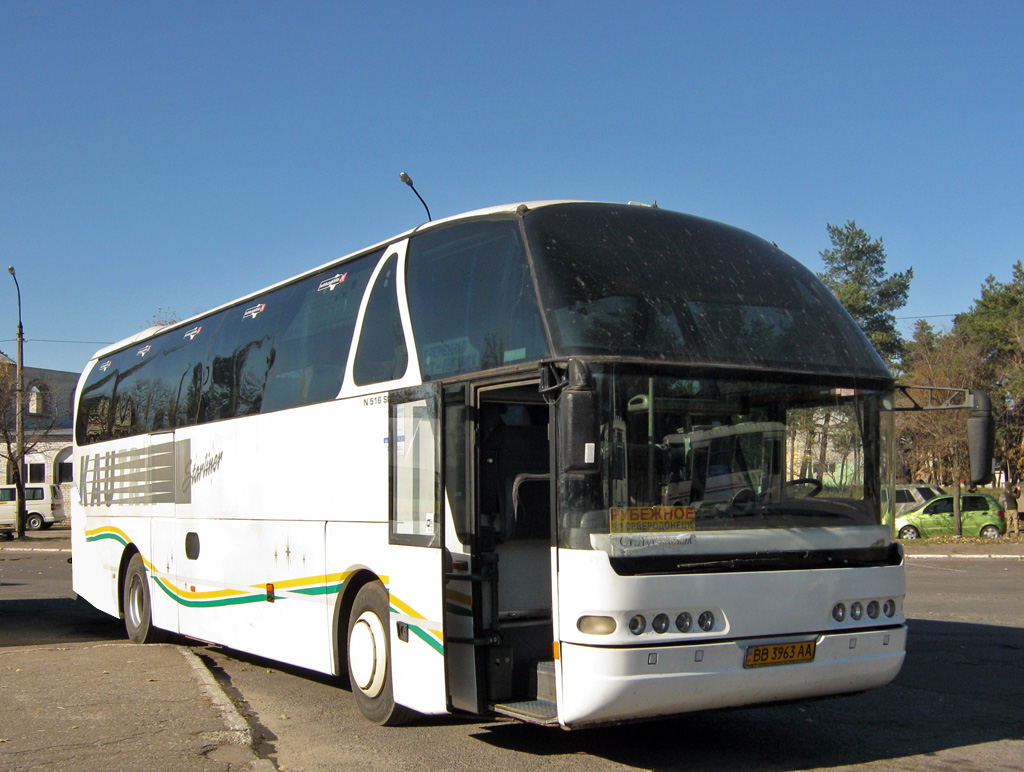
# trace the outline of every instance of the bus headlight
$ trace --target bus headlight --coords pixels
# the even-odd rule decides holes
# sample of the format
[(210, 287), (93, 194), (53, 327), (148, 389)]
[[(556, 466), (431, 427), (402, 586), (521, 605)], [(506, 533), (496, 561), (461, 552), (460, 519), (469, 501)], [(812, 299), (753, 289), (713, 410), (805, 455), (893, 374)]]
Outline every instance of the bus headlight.
[(710, 611), (705, 611), (698, 617), (698, 624), (701, 629), (706, 632), (710, 632), (714, 628), (715, 622), (714, 614)]
[(880, 606), (877, 600), (873, 600), (868, 603), (867, 608), (867, 613), (869, 618), (874, 620), (878, 618), (880, 611)]
[(635, 635), (640, 635), (646, 630), (646, 620), (643, 615), (637, 614), (630, 619), (628, 627), (631, 633)]
[(692, 616), (687, 612), (682, 612), (676, 617), (675, 624), (676, 627), (679, 632), (684, 633), (689, 632), (692, 626)]
[(858, 601), (851, 604), (850, 611), (851, 620), (857, 621), (862, 620), (864, 613), (864, 608), (862, 603)]
[(832, 610), (832, 617), (837, 622), (843, 622), (846, 617), (846, 609), (845, 605), (841, 603), (836, 603)]
[(896, 610), (896, 603), (891, 599), (889, 599), (884, 602), (883, 607), (883, 612), (886, 617), (891, 618), (895, 616)]
[(616, 628), (616, 623), (613, 618), (604, 616), (583, 616), (578, 619), (577, 626), (579, 631), (587, 634), (598, 635), (608, 635), (614, 633)]
[(655, 616), (652, 622), (652, 628), (657, 634), (662, 634), (668, 631), (669, 627), (669, 619), (667, 615), (663, 613), (660, 613)]

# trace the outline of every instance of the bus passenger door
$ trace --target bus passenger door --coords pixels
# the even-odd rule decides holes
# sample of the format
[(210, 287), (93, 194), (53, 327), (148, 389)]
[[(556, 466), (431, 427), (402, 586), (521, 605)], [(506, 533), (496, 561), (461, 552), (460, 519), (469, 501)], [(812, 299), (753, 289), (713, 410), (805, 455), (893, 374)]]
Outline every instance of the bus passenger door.
[(495, 588), (496, 564), (493, 548), (482, 551), (478, 520), (474, 515), (477, 498), (473, 486), (473, 459), (475, 453), (478, 411), (471, 407), (465, 386), (446, 387), (443, 396), (443, 428), (444, 498), (447, 513), (444, 530), (444, 614), (446, 677), (450, 709), (479, 714), (487, 710), (485, 674), (487, 648), (495, 639), (484, 618), (484, 611)]
[(390, 642), (393, 694), (396, 703), (427, 714), (446, 713), (445, 654), (443, 591), (443, 491), (441, 393), (436, 383), (389, 392), (389, 477), (390, 495), (388, 576), (385, 580), (390, 600)]

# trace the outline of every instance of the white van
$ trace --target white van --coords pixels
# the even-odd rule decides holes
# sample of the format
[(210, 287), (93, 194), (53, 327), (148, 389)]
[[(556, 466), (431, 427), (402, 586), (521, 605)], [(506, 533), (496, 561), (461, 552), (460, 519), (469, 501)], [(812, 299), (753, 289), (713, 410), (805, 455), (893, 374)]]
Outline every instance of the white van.
[[(62, 493), (59, 486), (52, 484), (28, 484), (25, 489), (27, 515), (25, 525), (27, 530), (45, 529), (66, 518)], [(0, 532), (16, 532), (17, 502), (17, 491), (14, 485), (0, 486)]]

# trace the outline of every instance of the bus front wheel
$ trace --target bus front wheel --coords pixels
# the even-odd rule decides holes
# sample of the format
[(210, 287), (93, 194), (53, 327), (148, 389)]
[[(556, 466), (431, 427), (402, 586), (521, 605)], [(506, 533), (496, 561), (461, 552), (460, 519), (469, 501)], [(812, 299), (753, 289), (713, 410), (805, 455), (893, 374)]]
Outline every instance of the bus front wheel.
[(123, 589), (123, 604), (125, 628), (130, 640), (135, 643), (159, 643), (167, 638), (166, 632), (153, 626), (152, 621), (152, 608), (146, 572), (141, 556), (137, 553), (132, 556), (127, 569)]
[(387, 592), (380, 582), (374, 581), (363, 586), (357, 593), (349, 618), (347, 645), (348, 671), (353, 694), (361, 713), (369, 720), (379, 725), (390, 726), (406, 723), (415, 715), (411, 710), (395, 704), (393, 697), (389, 634), (389, 605)]

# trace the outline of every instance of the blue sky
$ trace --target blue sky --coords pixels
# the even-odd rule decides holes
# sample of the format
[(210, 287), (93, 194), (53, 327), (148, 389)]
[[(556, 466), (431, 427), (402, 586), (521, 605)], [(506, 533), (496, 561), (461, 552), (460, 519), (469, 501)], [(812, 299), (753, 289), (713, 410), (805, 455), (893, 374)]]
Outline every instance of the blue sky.
[[(97, 346), (135, 333), (164, 308), (184, 318), (415, 226), (425, 218), (421, 205), (397, 177), (408, 171), (436, 217), (512, 201), (557, 198), (652, 202), (736, 225), (766, 237), (817, 272), (829, 242), (825, 225), (854, 221), (886, 246), (889, 273), (914, 268), (909, 304), (899, 316), (930, 316), (938, 328), (972, 305), (988, 275), (1008, 281), (1013, 263), (1024, 258), (1024, 2), (554, 2), (477, 3), (63, 2), (3, 0), (0, 20), (0, 263), (15, 266), (22, 289), (26, 365), (80, 371)], [(0, 349), (14, 356), (17, 316), (13, 281), (3, 275), (0, 290)]]

